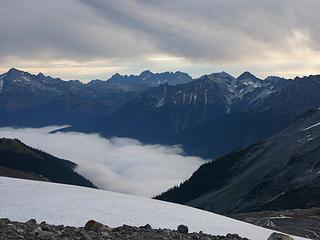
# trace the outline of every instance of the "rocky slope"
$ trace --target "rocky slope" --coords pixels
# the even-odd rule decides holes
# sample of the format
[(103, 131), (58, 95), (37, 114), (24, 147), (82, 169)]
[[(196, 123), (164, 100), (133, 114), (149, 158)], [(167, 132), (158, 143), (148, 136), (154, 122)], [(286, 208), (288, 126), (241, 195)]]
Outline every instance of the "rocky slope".
[(266, 228), (272, 229), (278, 231), (285, 232), (285, 233), (308, 238), (313, 239), (320, 239), (320, 219), (319, 221), (320, 213), (320, 208), (312, 208), (310, 209), (299, 209), (280, 211), (266, 211), (249, 213), (237, 214), (231, 215), (233, 218), (253, 224)]
[(317, 109), (307, 112), (296, 119), (296, 121), (284, 130), (269, 139), (263, 141), (249, 147), (231, 153), (210, 163), (204, 164), (195, 172), (191, 178), (179, 186), (172, 189), (158, 197), (159, 199), (181, 203), (215, 212), (226, 214), (266, 210), (275, 210), (316, 207), (320, 206), (320, 198), (318, 189), (320, 186), (320, 163), (318, 157), (320, 153), (320, 110)]
[(259, 95), (259, 87), (254, 92), (246, 94), (242, 99), (236, 100), (232, 105), (230, 114), (224, 115), (214, 119), (208, 120), (191, 128), (183, 130), (172, 136), (168, 142), (170, 144), (182, 144), (186, 150), (188, 154), (195, 154), (207, 158), (213, 158), (220, 157), (236, 149), (243, 148), (256, 142), (272, 136), (292, 123), (296, 117), (312, 108), (316, 108), (320, 106), (320, 99), (317, 97), (320, 93), (320, 76), (309, 76), (301, 79), (297, 78), (291, 81), (280, 79), (268, 78), (264, 81), (271, 81), (275, 84), (280, 84), (276, 87), (269, 87), (274, 90), (266, 94)]
[(190, 239), (207, 240), (244, 240), (247, 238), (242, 238), (236, 234), (229, 234), (225, 236), (215, 236), (207, 234), (201, 232), (197, 233), (188, 233), (188, 227), (181, 225), (176, 231), (165, 229), (152, 229), (150, 225), (147, 225), (139, 227), (135, 227), (124, 225), (120, 227), (112, 228), (92, 220), (87, 223), (84, 227), (79, 228), (61, 225), (57, 226), (51, 225), (44, 222), (38, 223), (32, 219), (24, 223), (20, 222), (13, 222), (7, 219), (0, 219), (0, 240), (14, 240), (18, 239), (35, 240), (42, 239), (53, 240), (57, 239), (74, 240), (97, 240), (110, 239), (118, 240), (122, 239), (131, 240), (154, 240), (165, 239), (170, 240), (181, 239), (186, 240)]

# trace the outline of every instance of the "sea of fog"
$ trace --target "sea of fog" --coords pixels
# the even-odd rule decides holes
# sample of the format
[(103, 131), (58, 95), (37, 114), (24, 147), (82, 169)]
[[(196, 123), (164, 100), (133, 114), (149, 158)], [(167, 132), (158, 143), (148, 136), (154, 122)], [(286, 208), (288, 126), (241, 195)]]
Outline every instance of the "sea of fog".
[(97, 186), (101, 189), (143, 196), (152, 197), (180, 183), (189, 177), (205, 161), (201, 158), (189, 156), (183, 156), (183, 150), (178, 146), (146, 145), (134, 139), (122, 138), (115, 138), (107, 139), (102, 137), (97, 134), (87, 134), (75, 132), (49, 134), (50, 132), (61, 127), (57, 126), (51, 126), (42, 128), (0, 128), (0, 137), (16, 138), (30, 146), (42, 150), (55, 156), (75, 162), (78, 166), (76, 171), (92, 181)]

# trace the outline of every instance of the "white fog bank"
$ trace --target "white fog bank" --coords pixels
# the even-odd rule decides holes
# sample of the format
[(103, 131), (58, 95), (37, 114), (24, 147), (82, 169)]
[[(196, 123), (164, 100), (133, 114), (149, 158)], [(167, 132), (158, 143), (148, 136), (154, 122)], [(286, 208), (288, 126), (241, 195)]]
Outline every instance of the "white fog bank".
[(61, 133), (49, 134), (50, 131), (59, 128), (53, 126), (42, 128), (0, 128), (0, 137), (16, 138), (30, 146), (47, 152), (57, 157), (72, 161), (78, 164), (77, 172), (89, 179), (98, 187), (105, 190), (120, 192), (137, 195), (152, 197), (187, 179), (205, 161), (197, 157), (183, 156), (181, 147), (175, 146), (145, 145), (135, 139), (119, 138), (105, 139), (96, 134), (73, 133)]

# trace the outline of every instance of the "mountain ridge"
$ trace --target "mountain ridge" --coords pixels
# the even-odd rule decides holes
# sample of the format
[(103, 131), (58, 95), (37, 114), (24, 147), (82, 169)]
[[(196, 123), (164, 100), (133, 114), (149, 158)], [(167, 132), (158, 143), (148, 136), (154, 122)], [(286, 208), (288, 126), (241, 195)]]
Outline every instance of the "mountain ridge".
[(288, 127), (272, 137), (243, 149), (232, 152), (219, 159), (203, 165), (196, 171), (190, 179), (180, 185), (157, 197), (157, 199), (181, 203), (207, 210), (226, 214), (267, 210), (284, 210), (298, 208), (320, 207), (317, 188), (320, 184), (320, 165), (318, 157), (320, 152), (320, 110), (317, 108), (302, 115)]
[[(257, 110), (264, 107), (265, 102), (270, 96), (284, 88), (291, 85), (293, 81), (280, 78), (270, 77), (265, 80), (259, 79), (250, 74), (242, 74), (241, 80), (237, 79), (230, 75), (223, 72), (203, 76), (190, 82), (173, 86), (168, 86), (164, 85), (146, 90), (136, 97), (129, 101), (116, 111), (101, 118), (97, 118), (93, 121), (73, 126), (62, 131), (82, 131), (88, 133), (92, 132), (99, 133), (106, 137), (111, 137), (113, 136), (135, 138), (146, 143), (175, 144), (190, 145), (190, 138), (183, 138), (185, 131), (190, 131), (197, 128), (210, 121), (216, 126), (223, 125), (237, 118), (239, 122), (243, 122), (247, 121), (247, 115), (254, 116), (251, 120), (257, 126), (260, 119), (270, 119), (273, 112), (264, 114)], [(191, 150), (187, 148), (185, 151), (190, 154), (195, 154), (204, 157), (209, 157), (213, 158), (232, 150), (245, 144), (250, 144), (265, 137), (269, 137), (291, 121), (291, 117), (283, 123), (279, 121), (273, 129), (271, 123), (268, 131), (258, 128), (263, 132), (255, 134), (257, 136), (247, 136), (232, 145), (226, 147), (223, 151), (214, 153), (209, 155), (202, 150), (198, 151), (196, 146), (191, 146)], [(273, 107), (277, 104), (274, 100), (270, 105)], [(309, 106), (304, 106), (303, 110), (309, 109)], [(248, 123), (247, 128), (252, 127)], [(191, 136), (197, 133), (190, 133)]]
[(77, 185), (94, 188), (96, 188), (90, 181), (79, 174), (75, 172), (76, 164), (70, 161), (58, 158), (39, 150), (30, 147), (23, 143), (17, 139), (0, 138), (0, 166), (5, 174), (17, 177), (32, 178), (43, 180), (44, 178), (53, 182)]
[[(12, 67), (9, 71), (0, 75), (0, 115), (3, 116), (0, 120), (0, 126), (23, 126), (40, 127), (50, 125), (55, 125), (74, 124), (99, 117), (112, 112), (129, 100), (134, 98), (139, 92), (150, 87), (149, 85), (160, 83), (168, 78), (169, 82), (180, 81), (191, 81), (191, 77), (182, 72), (153, 74), (150, 81), (145, 80), (142, 84), (135, 82), (136, 75), (128, 84), (119, 83), (112, 81), (95, 80), (85, 84), (77, 80), (73, 80), (65, 81), (59, 78), (53, 78), (40, 73), (35, 75)], [(119, 75), (121, 79), (124, 77)]]
[[(178, 71), (174, 72), (154, 73), (148, 70), (136, 75), (126, 75), (114, 74), (113, 80), (105, 81), (96, 80), (85, 85), (78, 81), (71, 81), (67, 82), (57, 79), (43, 77), (43, 74), (33, 75), (33, 80), (26, 72), (19, 77), (15, 77), (13, 86), (15, 91), (4, 94), (7, 83), (3, 84), (3, 74), (1, 78), (3, 91), (0, 95), (0, 113), (3, 117), (0, 121), (0, 126), (29, 126), (36, 127), (50, 125), (73, 125), (62, 131), (74, 130), (88, 133), (95, 132), (107, 137), (113, 136), (135, 138), (145, 143), (166, 144), (182, 144), (186, 153), (212, 159), (223, 155), (237, 148), (244, 147), (262, 139), (273, 135), (288, 125), (300, 114), (307, 110), (320, 105), (320, 75), (312, 75), (302, 78), (288, 79), (272, 76), (262, 79), (256, 77), (251, 73), (245, 72), (236, 78), (225, 72), (213, 73), (192, 80), (189, 75)], [(180, 84), (168, 84), (168, 79), (172, 79)], [(18, 70), (12, 69), (10, 74), (17, 74)], [(131, 78), (136, 84), (127, 85)], [(29, 85), (35, 84), (37, 91)], [(54, 88), (57, 81), (59, 88)], [(199, 146), (200, 141), (205, 145)], [(149, 82), (147, 87), (144, 82)], [(159, 86), (152, 87), (155, 83)]]

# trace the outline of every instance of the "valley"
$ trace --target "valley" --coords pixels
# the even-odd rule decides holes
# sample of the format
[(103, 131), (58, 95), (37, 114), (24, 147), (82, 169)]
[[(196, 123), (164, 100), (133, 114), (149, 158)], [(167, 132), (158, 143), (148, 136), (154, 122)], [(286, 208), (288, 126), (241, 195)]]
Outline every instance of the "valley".
[(234, 1), (218, 0), (79, 0), (57, 1), (31, 0), (0, 0), (0, 240), (293, 240), (320, 239), (320, 63), (320, 0), (238, 0)]
[[(262, 80), (246, 71), (236, 78), (224, 72), (209, 74), (193, 80), (186, 73), (153, 73), (147, 70), (138, 75), (123, 76), (116, 74), (107, 81), (95, 80), (85, 84), (75, 81), (65, 81), (40, 74), (34, 75), (15, 69), (9, 71), (1, 75), (3, 85), (0, 97), (7, 117), (12, 116), (20, 121), (6, 119), (0, 125), (8, 127), (0, 129), (6, 137), (14, 136), (19, 139), (2, 138), (0, 146), (0, 172), (3, 176), (95, 187), (151, 197), (161, 200), (182, 204), (213, 212), (232, 216), (265, 227), (264, 221), (243, 215), (263, 211), (277, 211), (318, 207), (319, 166), (318, 162), (320, 115), (319, 109), (320, 76), (288, 79), (272, 76)], [(57, 158), (23, 144), (19, 138), (72, 160), (77, 164)], [(294, 220), (287, 225), (277, 225), (273, 229), (306, 237), (310, 237), (306, 232), (289, 230), (298, 220)], [(48, 123), (70, 125), (66, 127), (45, 127), (49, 132), (41, 132), (41, 128), (25, 128), (47, 126)], [(75, 148), (67, 150), (62, 144), (69, 138)], [(90, 157), (98, 153), (97, 145), (105, 148), (100, 158)], [(130, 148), (132, 152), (143, 151), (137, 157), (124, 155)], [(78, 149), (77, 139), (82, 139), (83, 148), (82, 158)], [(34, 96), (26, 101), (21, 93), (26, 91)], [(115, 166), (112, 159), (108, 160), (114, 153), (120, 164)], [(133, 172), (139, 173), (144, 168), (146, 174), (139, 178)], [(91, 143), (83, 141), (87, 136), (95, 141)], [(61, 146), (52, 147), (56, 140), (61, 141)], [(83, 109), (78, 99), (83, 99), (86, 105)], [(58, 98), (64, 109), (61, 113), (61, 106), (55, 104)], [(150, 166), (163, 165), (155, 171)], [(123, 171), (128, 165), (132, 165), (132, 170)], [(305, 229), (313, 224), (306, 220)], [(37, 124), (29, 114), (37, 116)], [(146, 159), (140, 165), (138, 158)], [(52, 118), (45, 111), (55, 114)], [(116, 153), (123, 148), (123, 154)], [(20, 114), (18, 118), (11, 114)], [(91, 152), (89, 145), (95, 149)], [(121, 98), (119, 102), (112, 101)], [(123, 158), (127, 159), (122, 165)], [(136, 182), (130, 185), (129, 181)]]

